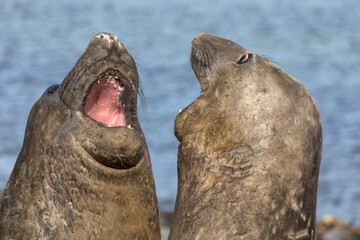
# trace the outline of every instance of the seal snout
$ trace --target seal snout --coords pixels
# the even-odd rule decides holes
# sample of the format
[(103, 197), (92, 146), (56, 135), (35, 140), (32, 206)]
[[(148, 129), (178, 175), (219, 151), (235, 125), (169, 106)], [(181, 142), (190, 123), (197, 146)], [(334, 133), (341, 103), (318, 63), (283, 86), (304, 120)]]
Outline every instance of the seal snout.
[(209, 36), (209, 35), (205, 33), (202, 33), (194, 37), (192, 41), (191, 40), (192, 48), (192, 52), (193, 54), (194, 50), (198, 50), (200, 48), (204, 48), (204, 45), (208, 45), (207, 36)]
[(193, 40), (191, 41), (192, 45), (191, 52), (191, 61), (192, 65), (194, 60), (194, 64), (196, 61), (204, 67), (210, 67), (211, 62), (214, 57), (216, 53), (216, 50), (214, 46), (211, 41), (212, 36), (205, 33), (202, 33), (196, 36), (195, 36)]
[(215, 36), (209, 34), (203, 33), (201, 33), (199, 34), (193, 38), (192, 42), (191, 40), (192, 45), (195, 45), (208, 43), (208, 44), (212, 42), (214, 43), (218, 42), (221, 38), (219, 38)]
[(98, 38), (107, 40), (109, 42), (114, 41), (118, 41), (118, 39), (116, 35), (107, 33), (105, 32), (101, 32), (94, 36), (94, 38)]
[(193, 70), (198, 79), (202, 89), (203, 90), (207, 89), (210, 83), (208, 81), (208, 75), (211, 74), (211, 70), (214, 63), (217, 51), (212, 43), (211, 38), (212, 36), (205, 33), (201, 33), (193, 38), (192, 44), (190, 60)]
[(106, 33), (107, 32), (103, 32), (99, 33), (92, 38), (90, 42), (95, 42), (100, 41), (101, 45), (106, 49), (110, 49), (114, 47), (118, 49), (125, 49), (124, 45), (118, 41), (118, 37), (114, 34)]
[(201, 38), (203, 38), (209, 35), (205, 33), (201, 33), (197, 35), (196, 35), (191, 42), (191, 44), (199, 44), (201, 42)]

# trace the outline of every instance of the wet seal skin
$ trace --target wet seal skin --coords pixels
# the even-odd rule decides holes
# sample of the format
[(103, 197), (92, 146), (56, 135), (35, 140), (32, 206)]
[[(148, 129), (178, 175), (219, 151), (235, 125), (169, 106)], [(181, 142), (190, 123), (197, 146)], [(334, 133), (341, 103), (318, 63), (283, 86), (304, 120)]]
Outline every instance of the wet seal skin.
[(267, 239), (271, 240), (316, 239), (316, 205), (318, 178), (322, 146), (322, 134), (320, 117), (314, 102), (307, 89), (298, 81), (263, 57), (244, 48), (229, 40), (201, 33), (192, 42), (191, 64), (203, 90), (199, 97), (177, 116), (175, 123), (175, 134), (180, 143), (178, 149), (178, 189), (173, 222), (171, 227), (169, 239), (217, 239)]
[(61, 85), (54, 85), (47, 89), (31, 110), (26, 129), (24, 142), (10, 178), (4, 190), (0, 205), (0, 239), (160, 239), (159, 214), (155, 189), (149, 154), (144, 136), (137, 118), (137, 94), (139, 87), (138, 73), (134, 60), (121, 43), (117, 41), (117, 36), (106, 33), (99, 33), (91, 39), (87, 48)]

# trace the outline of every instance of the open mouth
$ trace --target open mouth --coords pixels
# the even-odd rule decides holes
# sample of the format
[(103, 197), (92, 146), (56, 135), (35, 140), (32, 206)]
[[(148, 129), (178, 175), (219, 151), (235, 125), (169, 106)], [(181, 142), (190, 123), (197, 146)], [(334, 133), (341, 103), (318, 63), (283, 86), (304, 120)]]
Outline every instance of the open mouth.
[(94, 83), (89, 93), (86, 98), (84, 107), (84, 111), (86, 115), (95, 120), (103, 124), (104, 126), (109, 127), (126, 126), (126, 117), (125, 104), (123, 100), (126, 87), (124, 81), (119, 78), (117, 74), (113, 71), (109, 71), (97, 80), (99, 81)]

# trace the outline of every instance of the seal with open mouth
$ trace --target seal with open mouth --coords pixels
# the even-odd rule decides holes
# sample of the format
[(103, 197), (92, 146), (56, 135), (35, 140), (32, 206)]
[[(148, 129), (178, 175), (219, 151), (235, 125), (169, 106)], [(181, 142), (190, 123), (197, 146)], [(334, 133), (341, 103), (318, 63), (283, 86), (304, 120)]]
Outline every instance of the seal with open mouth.
[(320, 117), (314, 102), (307, 89), (295, 79), (263, 57), (244, 48), (229, 40), (201, 33), (192, 42), (191, 65), (200, 83), (202, 91), (199, 97), (177, 116), (175, 123), (175, 135), (180, 142), (178, 150), (178, 189), (173, 222), (171, 227), (169, 239), (283, 239), (315, 239), (316, 205), (318, 178), (322, 146), (322, 134)]
[(31, 110), (26, 129), (24, 142), (10, 178), (4, 190), (0, 205), (0, 239), (160, 239), (159, 218), (157, 200), (149, 155), (145, 139), (137, 118), (137, 94), (139, 87), (138, 74), (134, 60), (121, 43), (117, 41), (117, 36), (106, 33), (98, 33), (90, 42), (84, 53), (62, 83), (48, 88)]

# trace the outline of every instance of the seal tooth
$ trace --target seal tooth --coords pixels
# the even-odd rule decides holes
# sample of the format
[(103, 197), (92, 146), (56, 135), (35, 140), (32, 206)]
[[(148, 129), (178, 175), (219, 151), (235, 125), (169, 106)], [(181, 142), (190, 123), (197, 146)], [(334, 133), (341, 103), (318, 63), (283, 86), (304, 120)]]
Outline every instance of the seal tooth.
[(118, 79), (118, 76), (114, 76), (115, 79)]
[(133, 129), (130, 123), (127, 127), (127, 128), (132, 129)]
[(112, 127), (112, 125), (110, 121), (107, 125), (109, 126), (107, 127)]
[(108, 126), (107, 124), (102, 122), (98, 122), (101, 126), (105, 127), (109, 127)]

